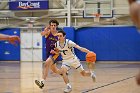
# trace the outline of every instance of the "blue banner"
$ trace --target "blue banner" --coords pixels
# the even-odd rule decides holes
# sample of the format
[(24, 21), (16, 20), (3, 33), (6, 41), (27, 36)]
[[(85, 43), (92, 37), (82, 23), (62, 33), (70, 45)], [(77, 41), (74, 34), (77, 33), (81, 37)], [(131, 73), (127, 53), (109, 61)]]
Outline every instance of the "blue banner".
[(49, 4), (48, 0), (27, 0), (29, 1), (25, 0), (10, 0), (9, 3), (9, 10), (37, 10), (48, 9), (49, 8)]

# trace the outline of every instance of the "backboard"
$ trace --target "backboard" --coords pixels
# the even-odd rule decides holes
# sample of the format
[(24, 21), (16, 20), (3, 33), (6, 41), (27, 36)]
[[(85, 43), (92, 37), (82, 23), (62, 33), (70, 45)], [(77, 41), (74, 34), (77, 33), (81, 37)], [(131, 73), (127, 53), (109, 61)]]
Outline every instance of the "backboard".
[(113, 4), (113, 0), (84, 0), (84, 10), (83, 17), (86, 18), (94, 17), (92, 18), (97, 17), (92, 14), (101, 14), (101, 16), (99, 17), (104, 18), (112, 17)]

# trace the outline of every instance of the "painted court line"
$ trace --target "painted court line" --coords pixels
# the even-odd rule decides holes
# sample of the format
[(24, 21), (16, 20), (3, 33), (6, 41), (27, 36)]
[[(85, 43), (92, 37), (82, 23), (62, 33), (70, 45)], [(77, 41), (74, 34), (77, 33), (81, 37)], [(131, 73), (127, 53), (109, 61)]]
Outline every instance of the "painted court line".
[(124, 78), (124, 79), (112, 82), (98, 87), (91, 89), (89, 89), (85, 91), (84, 91), (80, 93), (85, 93), (95, 90), (105, 87), (111, 85), (124, 81), (135, 77), (136, 76), (132, 76), (130, 77)]

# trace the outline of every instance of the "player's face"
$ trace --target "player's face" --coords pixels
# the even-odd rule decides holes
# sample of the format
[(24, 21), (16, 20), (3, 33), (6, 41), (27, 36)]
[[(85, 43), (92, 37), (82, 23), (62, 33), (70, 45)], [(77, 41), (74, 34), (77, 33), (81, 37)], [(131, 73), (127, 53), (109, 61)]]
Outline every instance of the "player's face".
[(52, 31), (56, 30), (57, 26), (56, 23), (51, 23), (50, 26), (50, 30)]
[(65, 35), (64, 37), (62, 33), (58, 33), (57, 36), (58, 36), (58, 40), (61, 42), (63, 42), (65, 39)]

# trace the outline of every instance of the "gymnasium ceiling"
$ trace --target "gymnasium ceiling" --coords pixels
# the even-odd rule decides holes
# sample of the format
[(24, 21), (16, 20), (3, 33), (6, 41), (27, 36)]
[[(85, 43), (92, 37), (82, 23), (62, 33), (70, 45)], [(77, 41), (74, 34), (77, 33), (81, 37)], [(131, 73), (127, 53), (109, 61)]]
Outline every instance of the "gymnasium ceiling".
[[(15, 27), (28, 27), (29, 22), (30, 23), (34, 25), (34, 27), (41, 27), (45, 26), (49, 19), (54, 18), (59, 19), (65, 22), (65, 19), (67, 19), (67, 13), (66, 6), (67, 8), (66, 1), (67, 0), (49, 0), (49, 4), (50, 8), (49, 10), (38, 10), (30, 11), (32, 10), (24, 11), (12, 11), (7, 9), (9, 9), (8, 4), (8, 0), (1, 0), (0, 5), (0, 28)], [(129, 13), (124, 13), (126, 14), (118, 14), (113, 16), (115, 17), (111, 18), (102, 18), (98, 24), (99, 25), (132, 25), (131, 19), (130, 18)], [(83, 7), (84, 7), (83, 2), (83, 0), (71, 0), (71, 7), (72, 7), (71, 11), (72, 15), (71, 15), (73, 24), (75, 24), (75, 20), (74, 22), (73, 20), (78, 19), (80, 20), (83, 19)], [(91, 25), (91, 27), (94, 23), (92, 22), (90, 23), (85, 25), (85, 26), (88, 25), (88, 26)], [(89, 21), (91, 19), (84, 19), (85, 20)], [(64, 26), (66, 26), (65, 23)], [(126, 8), (128, 8), (127, 6)]]

